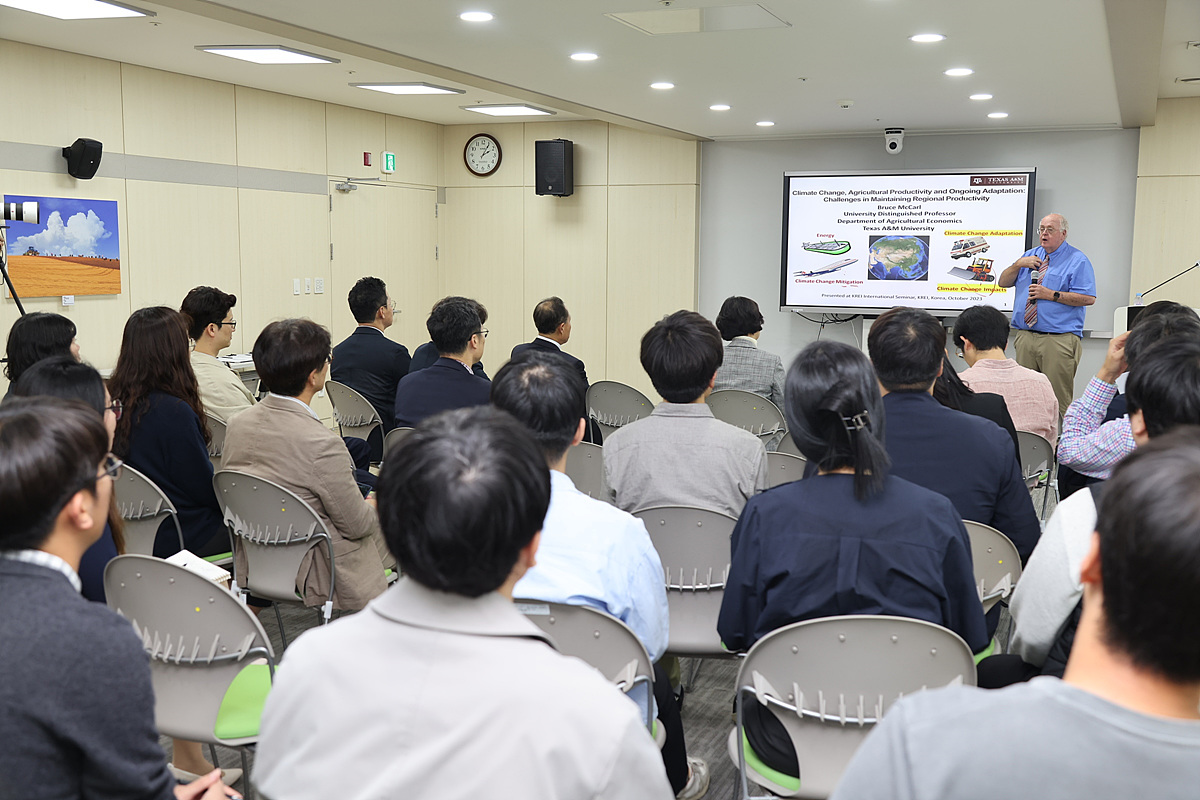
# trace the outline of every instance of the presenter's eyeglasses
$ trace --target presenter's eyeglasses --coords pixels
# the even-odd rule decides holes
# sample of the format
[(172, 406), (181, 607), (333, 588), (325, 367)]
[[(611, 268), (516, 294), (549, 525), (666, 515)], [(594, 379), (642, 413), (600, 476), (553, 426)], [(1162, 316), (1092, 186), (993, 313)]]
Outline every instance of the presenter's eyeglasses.
[(1044, 233), (1052, 233), (1057, 232), (1060, 228), (1049, 226), (1040, 226), (1036, 229), (1039, 234)]

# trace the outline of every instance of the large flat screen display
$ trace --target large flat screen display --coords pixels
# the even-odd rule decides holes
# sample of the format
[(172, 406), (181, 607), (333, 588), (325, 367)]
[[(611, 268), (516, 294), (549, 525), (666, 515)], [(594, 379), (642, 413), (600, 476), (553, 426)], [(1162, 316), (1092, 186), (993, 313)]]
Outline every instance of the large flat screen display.
[(1011, 312), (1015, 291), (997, 286), (998, 275), (1032, 245), (1035, 169), (965, 170), (930, 172), (896, 172), (786, 173), (780, 308), (826, 313), (877, 314), (897, 304), (953, 313), (981, 302)]

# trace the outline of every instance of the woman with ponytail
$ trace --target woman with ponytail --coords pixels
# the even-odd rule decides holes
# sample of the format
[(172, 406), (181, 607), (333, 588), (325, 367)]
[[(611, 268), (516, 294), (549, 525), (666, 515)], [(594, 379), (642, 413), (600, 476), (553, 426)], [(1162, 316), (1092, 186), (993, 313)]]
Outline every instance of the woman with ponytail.
[[(729, 651), (745, 651), (769, 632), (794, 622), (844, 614), (882, 614), (917, 618), (947, 627), (962, 636), (975, 653), (985, 649), (989, 640), (974, 580), (968, 535), (959, 516), (947, 498), (889, 474), (889, 460), (884, 447), (884, 409), (873, 367), (861, 351), (843, 343), (818, 340), (801, 351), (787, 373), (785, 410), (791, 435), (808, 462), (807, 478), (769, 490), (749, 500), (731, 536), (732, 559), (717, 629)], [(797, 777), (797, 759), (781, 723), (762, 705), (753, 702), (743, 711), (749, 745), (769, 767)]]

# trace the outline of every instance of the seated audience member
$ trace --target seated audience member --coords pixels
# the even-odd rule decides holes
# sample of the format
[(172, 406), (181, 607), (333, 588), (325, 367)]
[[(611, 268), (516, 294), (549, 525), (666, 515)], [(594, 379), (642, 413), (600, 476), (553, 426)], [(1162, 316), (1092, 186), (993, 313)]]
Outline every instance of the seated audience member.
[(230, 347), (237, 323), (231, 310), (236, 303), (236, 296), (212, 287), (195, 287), (185, 297), (180, 310), (188, 327), (188, 334), (194, 343), (190, 359), (205, 411), (226, 423), (236, 414), (254, 405), (255, 398), (236, 373), (216, 358), (221, 350)]
[[(52, 397), (68, 400), (79, 400), (95, 410), (103, 421), (108, 434), (109, 450), (122, 408), (120, 404), (112, 401), (99, 372), (89, 365), (78, 362), (70, 354), (43, 359), (24, 371), (12, 388), (12, 397)], [(107, 522), (100, 538), (84, 552), (77, 571), (81, 580), (81, 593), (88, 600), (105, 603), (103, 572), (109, 560), (124, 552), (123, 522), (114, 500), (109, 507)]]
[[(669, 615), (662, 565), (642, 521), (606, 503), (589, 497), (577, 489), (565, 471), (568, 450), (581, 442), (586, 421), (586, 386), (571, 363), (558, 354), (531, 349), (517, 355), (498, 371), (491, 390), (492, 404), (516, 417), (533, 434), (550, 467), (551, 497), (543, 526), (535, 565), (515, 586), (514, 597), (587, 606), (607, 613), (627, 624), (647, 649), (652, 662), (660, 661), (668, 641)], [(656, 664), (654, 686), (659, 718), (667, 735), (662, 757), (673, 789), (680, 797), (697, 798), (703, 795), (708, 782), (708, 767), (701, 759), (687, 759), (679, 711), (665, 671)], [(639, 709), (646, 709), (646, 687), (638, 686), (629, 695)]]
[[(324, 327), (308, 319), (288, 319), (269, 323), (259, 335), (253, 347), (254, 364), (270, 392), (260, 403), (230, 422), (223, 458), (222, 469), (245, 472), (275, 482), (295, 493), (316, 511), (332, 538), (336, 572), (333, 601), (335, 609), (357, 611), (386, 589), (385, 569), (394, 566), (381, 537), (374, 501), (363, 497), (355, 478), (354, 465), (342, 440), (322, 423), (311, 407), (312, 398), (324, 387), (331, 356), (331, 337)], [(307, 606), (319, 606), (328, 600), (331, 578), (327, 552), (320, 547), (309, 550), (297, 574), (296, 585)], [(237, 551), (239, 571), (246, 568), (243, 554)]]
[(488, 407), (450, 411), (427, 420), (400, 444), (395, 457), (386, 460), (380, 482), (379, 510), (387, 542), (405, 571), (398, 584), (360, 613), (303, 634), (288, 650), (286, 669), (280, 670), (264, 711), (254, 779), (264, 796), (294, 800), (326, 800), (337, 797), (425, 797), (440, 785), (453, 797), (545, 798), (562, 800), (671, 798), (662, 762), (636, 708), (604, 677), (580, 661), (557, 654), (548, 638), (512, 606), (513, 587), (533, 565), (551, 489), (545, 458), (528, 432), (505, 413)]
[(935, 381), (932, 393), (933, 397), (943, 406), (990, 420), (1009, 434), (1019, 461), (1019, 443), (1014, 422), (1008, 410), (1005, 398), (998, 394), (975, 391), (963, 382), (950, 361), (948, 355), (944, 354), (942, 370)]
[(1157, 341), (1180, 334), (1195, 335), (1200, 329), (1195, 312), (1188, 309), (1186, 313), (1158, 313), (1155, 309), (1140, 315), (1131, 331), (1114, 337), (1110, 342), (1105, 360), (1094, 378), (1090, 380), (1083, 395), (1069, 406), (1063, 421), (1063, 434), (1058, 450), (1059, 461), (1081, 475), (1094, 481), (1107, 479), (1116, 463), (1133, 451), (1135, 445), (1130, 432), (1129, 415), (1105, 423), (1106, 410), (1117, 394), (1116, 382), (1120, 375), (1131, 369), (1140, 355)]
[(748, 297), (732, 296), (725, 300), (716, 319), (716, 326), (726, 343), (722, 363), (716, 374), (713, 390), (735, 389), (755, 393), (767, 398), (782, 410), (784, 405), (785, 371), (779, 356), (759, 349), (758, 340), (761, 335), (764, 319), (756, 302)]
[[(184, 537), (184, 547), (202, 557), (229, 551), (229, 539), (212, 485), (213, 468), (207, 450), (210, 435), (194, 372), (190, 364), (184, 318), (175, 310), (161, 306), (141, 309), (132, 314), (126, 324), (117, 363), (107, 385), (113, 398), (122, 402), (124, 410), (114, 436), (114, 452), (157, 485), (175, 505)], [(168, 521), (160, 529), (153, 554), (162, 558), (179, 550), (174, 528)]]
[(898, 306), (882, 314), (872, 326), (868, 338), (868, 351), (882, 389), (888, 425), (886, 444), (894, 475), (949, 497), (962, 518), (991, 525), (1013, 540), (1024, 562), (1040, 536), (1040, 525), (1022, 477), (1012, 441), (994, 422), (941, 406), (932, 396), (933, 385), (944, 365), (946, 333), (940, 322), (924, 310)]
[(569, 340), (572, 330), (571, 317), (562, 300), (555, 296), (546, 299), (538, 303), (533, 312), (533, 319), (538, 335), (530, 342), (516, 345), (511, 352), (511, 358), (515, 358), (521, 353), (531, 349), (559, 353), (577, 370), (584, 383), (585, 389), (588, 385), (585, 365), (580, 359), (565, 352), (562, 348)]
[(712, 390), (715, 375), (722, 362), (723, 349), (717, 327), (695, 311), (678, 311), (660, 320), (641, 339), (640, 361), (664, 402), (657, 405), (649, 416), (624, 426), (607, 437), (603, 448), (605, 484), (618, 507), (631, 513), (657, 506), (694, 506), (736, 517), (750, 497), (767, 487), (767, 465), (765, 447), (755, 435), (715, 418), (705, 401)]
[[(766, 634), (794, 622), (846, 614), (879, 614), (912, 617), (947, 627), (959, 634), (976, 653), (987, 649), (989, 638), (974, 579), (969, 538), (958, 512), (946, 497), (889, 474), (889, 459), (882, 442), (885, 417), (876, 377), (865, 355), (847, 344), (826, 341), (810, 344), (797, 356), (788, 373), (786, 412), (790, 434), (817, 474), (773, 489), (750, 499), (731, 536), (732, 559), (716, 630), (729, 650), (745, 651)], [(782, 724), (764, 706), (752, 702), (742, 708), (750, 747), (768, 766), (792, 776), (799, 776), (798, 760)]]
[[(940, 799), (1030, 797), (1150, 797), (1163, 800), (1193, 798), (1200, 778), (1200, 593), (1200, 433), (1190, 430), (1150, 444), (1119, 465), (1102, 499), (1097, 533), (1091, 534), (1080, 570), (1085, 600), (1076, 640), (1062, 681), (1044, 676), (998, 692), (955, 686), (920, 692), (900, 700), (860, 747), (833, 796), (834, 800), (889, 798)], [(999, 782), (994, 773), (999, 742), (1009, 769)]]
[(189, 786), (177, 786), (167, 768), (154, 723), (154, 700), (146, 652), (129, 622), (103, 605), (81, 598), (78, 572), (82, 556), (100, 537), (111, 506), (112, 483), (122, 464), (108, 454), (109, 434), (96, 411), (79, 401), (42, 397), (9, 401), (0, 410), (0, 560), (0, 672), (0, 742), (0, 797), (101, 797), (161, 800), (218, 800), (227, 796), (216, 769)]
[(992, 306), (976, 305), (964, 310), (955, 322), (953, 330), (954, 343), (969, 367), (957, 375), (973, 391), (998, 394), (1003, 397), (1016, 429), (1041, 435), (1053, 446), (1057, 441), (1059, 416), (1058, 400), (1048, 378), (1043, 374), (1021, 366), (1006, 356), (1010, 326), (1005, 314)]
[(76, 326), (71, 320), (59, 314), (42, 312), (32, 312), (21, 316), (15, 321), (9, 331), (6, 347), (4, 374), (10, 383), (9, 392), (24, 371), (40, 360), (48, 357), (68, 354), (78, 361), (80, 349), (76, 339)]
[(394, 406), (397, 384), (409, 372), (410, 356), (406, 347), (388, 338), (384, 332), (394, 324), (395, 301), (391, 299), (383, 281), (374, 277), (363, 277), (349, 291), (348, 303), (358, 326), (353, 333), (334, 348), (331, 375), (332, 379), (348, 386), (358, 392), (370, 402), (383, 422), (384, 433), (394, 428), (395, 414)]
[(487, 333), (481, 322), (475, 302), (465, 298), (453, 297), (436, 304), (427, 321), (427, 328), (440, 356), (430, 368), (411, 373), (400, 381), (395, 394), (395, 424), (399, 427), (413, 427), (429, 416), (447, 410), (488, 404), (491, 382), (473, 373), (473, 366), (482, 359)]
[[(1053, 657), (1051, 652), (1072, 635), (1067, 629), (1078, 601), (1085, 595), (1081, 566), (1098, 519), (1094, 491), (1106, 496), (1114, 488), (1093, 486), (1078, 491), (1057, 506), (1015, 590), (1010, 608), (1015, 626), (1011, 650), (1029, 664), (1052, 674), (1061, 674), (1065, 653)], [(1183, 425), (1200, 425), (1200, 331), (1161, 341), (1140, 354), (1127, 383), (1130, 432), (1138, 447)]]
[[(419, 346), (413, 353), (409, 369), (409, 373), (420, 371), (433, 365), (439, 359), (439, 352), (434, 342), (430, 341)], [(431, 314), (439, 306), (447, 301), (467, 299), (473, 304), (479, 317), (481, 326), (486, 324), (488, 320), (488, 313), (486, 308), (478, 301), (456, 296), (448, 296), (436, 302), (431, 310)], [(472, 365), (472, 372), (481, 378), (489, 379), (481, 360)]]

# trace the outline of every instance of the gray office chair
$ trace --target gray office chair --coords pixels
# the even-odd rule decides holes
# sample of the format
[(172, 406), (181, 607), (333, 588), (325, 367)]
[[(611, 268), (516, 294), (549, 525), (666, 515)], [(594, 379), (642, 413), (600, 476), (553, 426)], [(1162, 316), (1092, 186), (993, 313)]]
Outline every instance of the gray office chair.
[(122, 469), (120, 477), (113, 484), (118, 509), (124, 522), (126, 552), (134, 554), (153, 555), (154, 543), (161, 525), (169, 518), (175, 530), (179, 550), (184, 549), (184, 541), (177, 511), (172, 502), (158, 486), (142, 473), (126, 464)]
[(792, 455), (806, 461), (806, 457), (800, 452), (793, 439), (790, 433), (785, 433), (776, 449), (776, 452)]
[(182, 567), (144, 555), (121, 555), (108, 563), (104, 578), (107, 604), (131, 622), (148, 655), (155, 698), (155, 719), (160, 733), (182, 739), (239, 748), (241, 756), (246, 788), (252, 785), (246, 747), (257, 743), (260, 716), (274, 676), (275, 655), (266, 633), (253, 614), (228, 590)]
[(575, 485), (577, 489), (590, 497), (611, 503), (612, 500), (603, 489), (604, 478), (603, 469), (603, 448), (598, 445), (583, 442), (578, 445), (568, 449), (565, 471)]
[(768, 484), (770, 488), (803, 479), (806, 463), (803, 458), (777, 451), (767, 453), (768, 473)]
[(333, 409), (334, 419), (338, 423), (341, 436), (367, 440), (373, 430), (384, 427), (378, 413), (368, 400), (355, 390), (345, 384), (328, 379), (324, 385)]
[(743, 390), (727, 389), (712, 392), (706, 400), (716, 418), (743, 429), (747, 430), (760, 438), (764, 445), (771, 444), (777, 446), (786, 431), (786, 421), (781, 410), (765, 397)]
[(244, 553), (246, 566), (244, 573), (237, 570), (238, 558), (234, 559), (234, 581), (239, 590), (273, 601), (284, 649), (288, 644), (278, 603), (305, 605), (297, 589), (297, 575), (310, 550), (317, 549), (313, 556), (323, 560), (331, 573), (329, 597), (319, 610), (320, 624), (328, 622), (332, 613), (336, 576), (331, 537), (314, 509), (288, 489), (263, 478), (231, 470), (222, 470), (214, 476), (214, 488), (227, 525), (234, 540)]
[(589, 387), (587, 393), (587, 404), (589, 417), (597, 423), (605, 440), (614, 431), (620, 427), (650, 414), (655, 405), (640, 392), (632, 387), (615, 381), (598, 381)]
[(1008, 537), (998, 530), (983, 523), (965, 520), (964, 524), (970, 537), (974, 574), (984, 612), (988, 611), (997, 603), (1009, 599), (1022, 573), (1021, 561), (1016, 547)]
[(207, 421), (211, 436), (211, 440), (208, 446), (208, 451), (214, 471), (220, 470), (227, 431), (226, 423), (211, 413), (206, 412)]
[[(952, 684), (976, 685), (976, 672), (972, 653), (966, 643), (952, 631), (924, 621), (888, 616), (850, 615), (799, 622), (781, 628), (758, 640), (742, 661), (737, 679), (736, 726), (727, 739), (729, 756), (738, 766), (742, 799), (750, 798), (750, 780), (775, 794), (755, 797), (760, 800), (775, 796), (828, 798), (861, 742), (898, 698), (924, 689)], [(788, 776), (767, 767), (748, 746), (744, 731), (744, 703), (757, 702), (767, 706), (783, 725), (796, 752), (801, 776)]]
[(1044, 489), (1041, 511), (1038, 518), (1045, 521), (1048, 498), (1053, 489), (1057, 503), (1058, 496), (1055, 475), (1056, 462), (1054, 449), (1047, 439), (1038, 434), (1026, 431), (1017, 431), (1019, 453), (1022, 475), (1031, 493), (1039, 489)]

